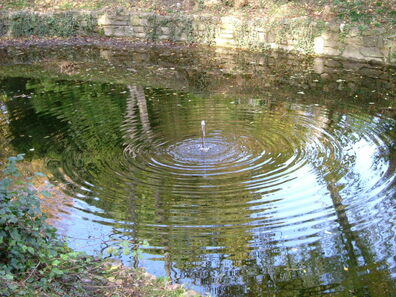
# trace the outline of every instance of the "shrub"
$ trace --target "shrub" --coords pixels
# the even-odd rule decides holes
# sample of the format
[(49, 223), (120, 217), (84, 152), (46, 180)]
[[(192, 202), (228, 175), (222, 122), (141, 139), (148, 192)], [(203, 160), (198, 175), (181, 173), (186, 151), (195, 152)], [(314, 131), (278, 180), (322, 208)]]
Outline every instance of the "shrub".
[(97, 30), (97, 23), (95, 17), (89, 14), (78, 14), (71, 12), (43, 15), (34, 13), (21, 11), (14, 14), (10, 17), (10, 27), (11, 35), (15, 37), (33, 36), (53, 36), (66, 37), (82, 35), (89, 35), (95, 33)]
[[(22, 177), (17, 168), (16, 163), (23, 159), (23, 155), (9, 158), (7, 167), (3, 170), (0, 182), (0, 282), (1, 294), (8, 296), (38, 296), (38, 292), (57, 291), (60, 296), (71, 289), (76, 291), (75, 282), (70, 282), (71, 278), (89, 263), (92, 259), (70, 250), (63, 241), (57, 238), (54, 228), (46, 223), (46, 216), (40, 211), (40, 200), (29, 179)], [(66, 277), (69, 281), (63, 281)]]
[[(62, 241), (58, 238), (53, 227), (49, 226), (45, 221), (46, 217), (40, 210), (40, 200), (29, 179), (21, 176), (16, 166), (17, 162), (23, 160), (23, 154), (10, 158), (7, 166), (0, 175), (0, 296), (16, 296), (20, 297), (45, 296), (58, 297), (62, 296), (79, 297), (117, 296), (121, 297), (134, 296), (163, 296), (176, 297), (184, 296), (185, 290), (180, 287), (174, 287), (166, 288), (166, 284), (158, 282), (148, 277), (138, 270), (131, 270), (111, 261), (84, 255), (73, 251)], [(120, 245), (107, 250), (107, 254), (116, 254), (120, 249), (126, 255), (131, 253), (129, 242), (123, 241)], [(41, 172), (36, 174), (42, 176)], [(44, 192), (40, 194), (48, 194)]]

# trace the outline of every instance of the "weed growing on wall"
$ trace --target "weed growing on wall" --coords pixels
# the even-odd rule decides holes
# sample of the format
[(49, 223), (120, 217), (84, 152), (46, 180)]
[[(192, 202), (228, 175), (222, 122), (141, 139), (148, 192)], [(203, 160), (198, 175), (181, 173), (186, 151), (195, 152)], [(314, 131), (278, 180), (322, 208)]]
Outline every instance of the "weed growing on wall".
[(16, 37), (35, 36), (54, 36), (65, 37), (91, 34), (96, 32), (97, 22), (95, 17), (89, 14), (78, 14), (70, 12), (61, 13), (48, 15), (44, 15), (22, 11), (11, 15), (9, 22), (10, 26), (9, 30), (11, 35)]
[[(216, 35), (219, 29), (220, 22), (220, 18), (216, 18), (201, 16), (199, 16), (194, 19), (192, 26), (193, 29), (191, 34), (189, 36), (189, 41), (199, 43), (211, 45), (215, 44)], [(203, 25), (203, 30), (199, 30), (199, 25)]]
[[(148, 40), (155, 41), (159, 39), (161, 35), (168, 35), (168, 39), (172, 41), (180, 41), (181, 37), (185, 35), (188, 42), (192, 33), (192, 19), (187, 17), (182, 16), (166, 17), (160, 16), (153, 14), (148, 16), (147, 20), (147, 24), (145, 27), (145, 32)], [(169, 29), (168, 34), (164, 34), (162, 27)]]
[(0, 37), (6, 34), (7, 30), (7, 27), (4, 16), (2, 15), (4, 14), (0, 14)]
[[(281, 23), (277, 23), (271, 24), (272, 28), (273, 35), (275, 43), (287, 46), (291, 46), (298, 51), (307, 54), (312, 54), (314, 51), (314, 38), (321, 35), (325, 29), (324, 22), (313, 22), (308, 19), (294, 19)], [(280, 28), (277, 31), (276, 28)]]

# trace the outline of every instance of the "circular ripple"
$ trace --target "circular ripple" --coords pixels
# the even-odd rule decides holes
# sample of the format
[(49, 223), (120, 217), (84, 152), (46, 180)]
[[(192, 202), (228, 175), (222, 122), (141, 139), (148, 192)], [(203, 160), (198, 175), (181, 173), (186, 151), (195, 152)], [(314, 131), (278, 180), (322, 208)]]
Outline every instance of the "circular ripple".
[[(281, 115), (274, 113), (267, 113), (264, 127), (261, 131), (243, 121), (232, 121), (224, 123), (215, 120), (209, 123), (209, 127), (204, 148), (202, 139), (198, 134), (166, 139), (159, 137), (150, 140), (143, 134), (127, 145), (125, 151), (126, 161), (130, 168), (136, 168), (145, 172), (147, 176), (144, 182), (155, 187), (165, 174), (175, 179), (162, 186), (176, 188), (178, 194), (182, 193), (179, 188), (184, 187), (187, 195), (192, 191), (206, 195), (201, 189), (207, 187), (211, 188), (216, 187), (217, 194), (222, 195), (226, 192), (228, 196), (240, 194), (247, 191), (252, 191), (256, 193), (269, 192), (278, 190), (280, 184), (296, 179), (299, 174), (299, 170), (312, 171), (312, 168), (306, 168), (308, 163), (314, 163), (317, 168), (329, 161), (340, 157), (340, 145), (330, 134), (316, 125), (314, 119), (304, 115), (291, 113), (287, 115)], [(199, 127), (200, 120), (196, 120), (196, 127)]]
[[(150, 240), (150, 252), (158, 256), (169, 255), (167, 262), (178, 259), (178, 266), (198, 266), (207, 260), (220, 271), (230, 266), (230, 275), (237, 275), (246, 263), (257, 263), (257, 268), (246, 272), (265, 271), (267, 258), (277, 265), (273, 271), (282, 271), (294, 261), (295, 267), (306, 267), (308, 272), (317, 270), (307, 265), (328, 260), (328, 267), (335, 267), (334, 263), (371, 263), (365, 259), (349, 259), (351, 255), (368, 255), (368, 249), (360, 247), (368, 244), (378, 261), (387, 260), (391, 269), (395, 268), (392, 240), (396, 232), (394, 207), (395, 185), (395, 120), (367, 110), (367, 106), (358, 106), (357, 101), (335, 105), (332, 97), (323, 99), (327, 106), (314, 104), (317, 94), (306, 92), (304, 100), (294, 100), (295, 92), (282, 87), (271, 102), (267, 98), (235, 100), (221, 96), (205, 97), (201, 95), (130, 86), (108, 86), (85, 84), (66, 86), (74, 83), (58, 82), (55, 89), (42, 98), (37, 93), (29, 100), (10, 106), (10, 119), (12, 131), (9, 142), (32, 155), (59, 158), (52, 161), (54, 174), (68, 185), (69, 193), (78, 199), (75, 207), (82, 222), (77, 228), (89, 224), (109, 227), (108, 234)], [(200, 122), (206, 120), (207, 134), (204, 149), (200, 133)], [(302, 261), (311, 254), (324, 255)], [(365, 231), (364, 238), (358, 238), (361, 230)], [(210, 261), (211, 256), (218, 257), (218, 262)], [(339, 266), (338, 271), (345, 272), (345, 267)], [(230, 265), (222, 262), (231, 258)], [(114, 94), (124, 94), (118, 99)], [(320, 275), (310, 279), (322, 279)]]
[(200, 166), (204, 165), (208, 167), (238, 159), (248, 154), (248, 148), (239, 143), (236, 143), (235, 140), (229, 140), (220, 136), (218, 137), (209, 137), (204, 140), (199, 138), (187, 139), (166, 148), (166, 153), (170, 155), (175, 163), (182, 164), (189, 167), (197, 165)]

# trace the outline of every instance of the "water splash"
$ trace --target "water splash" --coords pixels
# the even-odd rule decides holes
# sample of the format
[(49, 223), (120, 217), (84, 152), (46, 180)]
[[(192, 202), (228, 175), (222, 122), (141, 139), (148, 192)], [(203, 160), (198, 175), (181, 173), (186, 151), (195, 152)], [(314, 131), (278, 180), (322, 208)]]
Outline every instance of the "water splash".
[(206, 146), (206, 125), (205, 120), (202, 120), (201, 123), (201, 127), (202, 143), (202, 147), (200, 149), (201, 151), (206, 152), (209, 150), (209, 147)]

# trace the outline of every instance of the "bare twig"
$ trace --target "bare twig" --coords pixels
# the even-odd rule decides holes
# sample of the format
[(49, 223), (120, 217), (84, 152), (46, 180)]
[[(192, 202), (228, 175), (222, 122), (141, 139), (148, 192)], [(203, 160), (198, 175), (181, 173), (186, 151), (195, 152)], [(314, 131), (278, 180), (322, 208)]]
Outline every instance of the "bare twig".
[(38, 263), (32, 270), (29, 274), (27, 278), (22, 281), (23, 284), (25, 284), (25, 283), (33, 274), (37, 269), (41, 263), (40, 260)]

